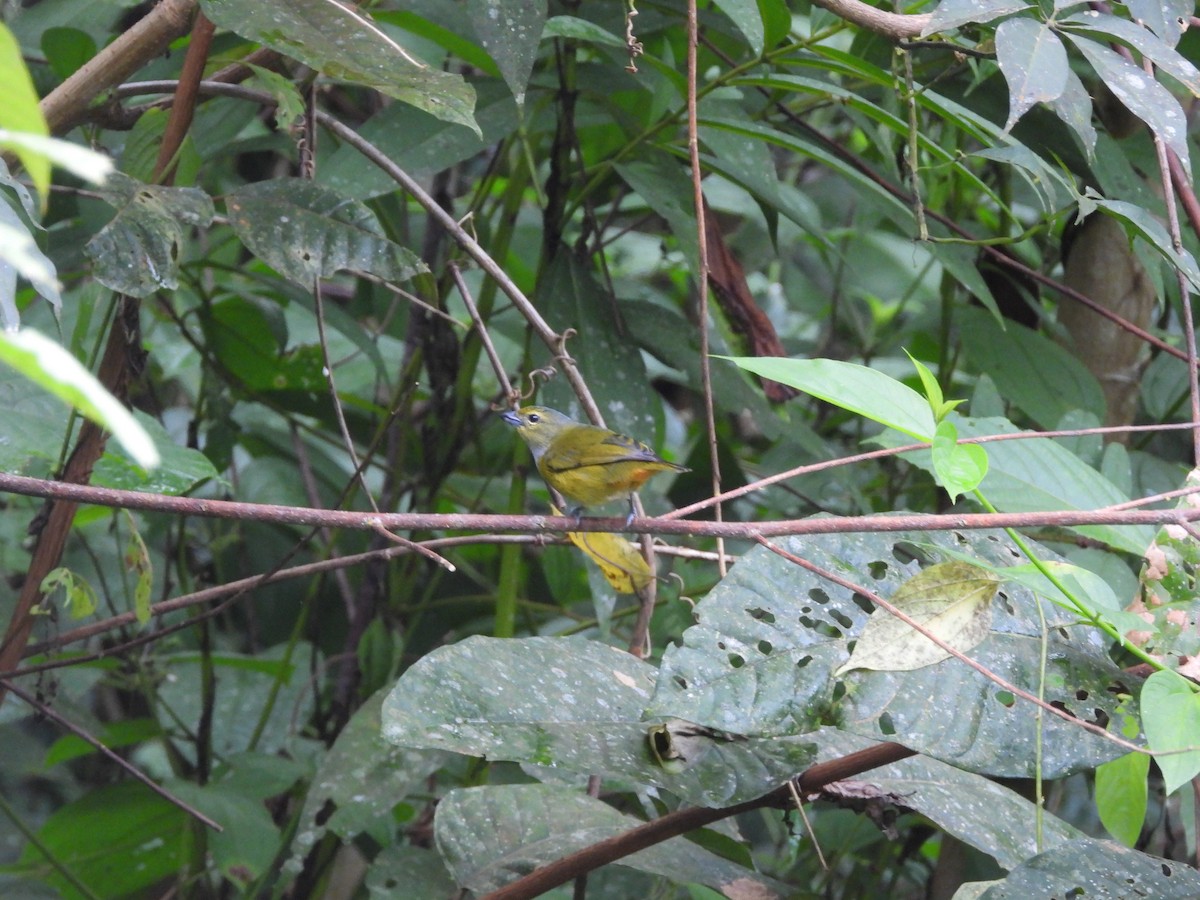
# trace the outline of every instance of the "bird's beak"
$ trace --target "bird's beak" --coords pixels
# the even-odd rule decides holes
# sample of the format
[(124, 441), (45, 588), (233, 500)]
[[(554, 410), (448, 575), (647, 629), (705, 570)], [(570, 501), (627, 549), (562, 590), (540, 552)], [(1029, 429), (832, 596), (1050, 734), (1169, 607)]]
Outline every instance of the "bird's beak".
[(521, 420), (517, 413), (513, 411), (509, 411), (501, 414), (501, 418), (507, 423), (515, 427), (519, 426), (521, 424)]

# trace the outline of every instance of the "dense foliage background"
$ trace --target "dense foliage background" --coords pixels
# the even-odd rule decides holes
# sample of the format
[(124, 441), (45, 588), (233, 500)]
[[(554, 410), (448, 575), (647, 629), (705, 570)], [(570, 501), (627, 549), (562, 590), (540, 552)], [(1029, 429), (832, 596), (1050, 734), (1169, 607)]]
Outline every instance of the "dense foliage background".
[[(1188, 299), (1199, 288), (1191, 122), (1200, 82), (1189, 2), (1094, 3), (951, 0), (883, 11), (850, 0), (581, 3), (284, 0), (39, 0), (5, 6), (0, 34), (0, 322), (0, 462), (3, 643), (0, 647), (0, 890), (24, 897), (406, 896), (768, 897), (1195, 896), (1200, 719), (1196, 666), (1195, 347)], [(530, 398), (643, 439), (691, 472), (654, 479), (642, 493), (651, 579), (612, 505), (566, 540), (526, 449), (495, 413)]]

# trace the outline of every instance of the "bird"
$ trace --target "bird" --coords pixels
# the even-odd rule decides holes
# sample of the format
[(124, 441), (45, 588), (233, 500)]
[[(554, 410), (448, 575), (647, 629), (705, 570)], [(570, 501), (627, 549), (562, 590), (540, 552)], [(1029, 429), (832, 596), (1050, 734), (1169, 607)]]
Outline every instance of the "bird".
[(628, 497), (630, 509), (626, 524), (631, 523), (635, 514), (633, 496), (651, 476), (664, 472), (687, 472), (687, 468), (664, 460), (648, 445), (628, 436), (603, 428), (578, 422), (561, 412), (543, 406), (527, 406), (502, 414), (503, 421), (514, 427), (531, 450), (538, 471), (549, 486), (577, 505), (570, 512), (579, 521), (584, 506), (600, 504), (624, 496)]

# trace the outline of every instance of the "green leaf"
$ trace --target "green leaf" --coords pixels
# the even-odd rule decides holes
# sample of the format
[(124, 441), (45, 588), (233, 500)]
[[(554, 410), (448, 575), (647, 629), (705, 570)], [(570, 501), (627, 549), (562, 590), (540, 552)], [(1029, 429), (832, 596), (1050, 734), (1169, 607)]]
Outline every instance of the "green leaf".
[(402, 885), (404, 891), (413, 898), (443, 898), (456, 896), (460, 889), (448, 872), (441, 856), (436, 849), (428, 849), (404, 843), (389, 843), (371, 861), (364, 879), (371, 900), (395, 900), (398, 888)]
[[(4, 24), (0, 22), (0, 96), (4, 97), (4, 102), (0, 104), (0, 129), (17, 134), (22, 132), (37, 136), (49, 136), (48, 127), (39, 106), (38, 96), (23, 59), (21, 49), (14, 35)], [(36, 152), (27, 145), (0, 142), (0, 146), (7, 146), (14, 151), (29, 175), (42, 200), (44, 206), (48, 198), (50, 182), (50, 163), (43, 154)], [(2, 135), (6, 138), (15, 135)]]
[(85, 252), (92, 261), (95, 278), (110, 289), (137, 297), (144, 297), (160, 289), (177, 288), (178, 263), (190, 226), (207, 226), (213, 218), (214, 211), (211, 199), (200, 189), (165, 187), (140, 183), (120, 173), (113, 173), (106, 181), (103, 197), (118, 210), (113, 219), (85, 245)]
[[(1200, 96), (1200, 70), (1188, 59), (1163, 41), (1151, 31), (1139, 24), (1116, 16), (1093, 11), (1060, 20), (1058, 24), (1061, 28), (1095, 34), (1103, 40), (1115, 40), (1133, 47), (1141, 55), (1149, 59), (1161, 70), (1176, 79), (1193, 95)], [(1160, 16), (1163, 8), (1159, 5)]]
[(458, 123), (478, 131), (473, 116), (475, 93), (459, 74), (443, 71), (414, 57), (375, 25), (369, 17), (348, 6), (326, 0), (271, 0), (202, 0), (201, 5), (207, 17), (219, 26), (262, 44), (334, 78), (360, 84), (422, 109), (442, 119)]
[[(435, 822), (436, 843), (456, 881), (479, 897), (527, 874), (531, 867), (545, 864), (635, 828), (643, 821), (617, 811), (604, 802), (561, 785), (493, 785), (453, 790), (440, 801)], [(719, 889), (765, 897), (785, 895), (785, 886), (714, 854), (679, 836), (621, 859), (621, 864), (683, 884), (697, 882)]]
[(76, 28), (64, 27), (53, 27), (45, 30), (42, 34), (40, 44), (47, 63), (59, 79), (65, 80), (95, 55), (97, 49), (96, 44), (91, 35)]
[(382, 705), (387, 691), (378, 691), (357, 710), (317, 768), (306, 797), (291, 849), (298, 865), (329, 831), (348, 841), (376, 826), (391, 821), (393, 808), (415, 791), (420, 791), (430, 776), (445, 764), (448, 754), (399, 747), (385, 740), (381, 733)]
[(281, 833), (261, 799), (250, 795), (246, 791), (217, 782), (202, 785), (180, 779), (166, 782), (165, 787), (182, 800), (221, 824), (223, 830), (206, 835), (206, 848), (213, 864), (230, 883), (244, 889), (270, 868), (279, 848)]
[(925, 398), (900, 382), (876, 370), (860, 365), (829, 359), (796, 359), (718, 356), (760, 376), (791, 386), (854, 413), (873, 420), (922, 441), (932, 441), (936, 428), (933, 415)]
[(956, 501), (959, 495), (974, 491), (984, 479), (988, 470), (988, 455), (984, 447), (973, 444), (959, 444), (957, 430), (952, 422), (943, 421), (938, 424), (932, 447), (932, 463), (935, 476), (938, 482), (949, 494), (952, 501)]
[[(950, 646), (964, 653), (974, 648), (986, 637), (991, 625), (991, 602), (1000, 581), (986, 569), (961, 562), (945, 562), (922, 570), (903, 584), (890, 599), (893, 605)], [(855, 669), (906, 671), (928, 666), (949, 658), (951, 654), (885, 610), (877, 609), (867, 621), (848, 660), (832, 674), (836, 677)]]
[(1147, 779), (1149, 774), (1150, 756), (1144, 753), (1132, 752), (1097, 767), (1095, 777), (1095, 800), (1099, 816), (1105, 827), (1112, 836), (1130, 848), (1135, 845), (1141, 833), (1147, 809)]
[(926, 817), (949, 834), (993, 857), (1002, 868), (1013, 868), (1035, 854), (1039, 847), (1057, 847), (1081, 836), (1081, 832), (1047, 811), (1038, 816), (1035, 806), (1014, 790), (984, 777), (924, 756), (916, 756), (871, 772), (870, 783), (886, 796), (903, 798), (903, 806)]
[(1174, 47), (1182, 36), (1183, 25), (1194, 11), (1193, 0), (1128, 0), (1126, 5), (1133, 20), (1142, 23), (1160, 37), (1169, 46)]
[(764, 23), (760, 12), (758, 0), (714, 0), (716, 6), (728, 17), (747, 39), (751, 49), (755, 55), (761, 55), (764, 49), (765, 33)]
[(27, 378), (76, 409), (82, 414), (111, 432), (139, 465), (150, 470), (159, 464), (160, 456), (152, 440), (126, 407), (105, 389), (75, 357), (58, 344), (30, 328), (17, 332), (0, 333), (0, 361), (14, 368)]
[(760, 795), (787, 778), (788, 767), (811, 765), (815, 749), (811, 741), (776, 738), (769, 740), (705, 739), (704, 750), (679, 770), (666, 770), (651, 756), (643, 710), (654, 687), (655, 668), (602, 643), (552, 638), (498, 639), (472, 637), (427, 654), (406, 671), (383, 703), (383, 735), (395, 744), (421, 749), (447, 750), (585, 775), (589, 773), (656, 786), (697, 803), (720, 805)]
[(947, 31), (968, 23), (986, 23), (1002, 16), (1029, 9), (1031, 5), (1023, 0), (943, 0), (933, 11), (930, 21), (922, 31), (922, 36), (927, 36), (943, 31)]
[(1195, 685), (1173, 671), (1163, 670), (1152, 674), (1143, 685), (1140, 697), (1142, 721), (1149, 749), (1160, 754), (1154, 758), (1163, 775), (1166, 793), (1170, 795), (1200, 773), (1200, 696), (1195, 689)]
[(43, 604), (58, 587), (63, 587), (66, 595), (66, 606), (71, 617), (76, 619), (86, 617), (94, 613), (98, 605), (96, 591), (88, 581), (65, 567), (58, 567), (49, 572), (43, 579), (39, 589), (44, 596)]
[(56, 809), (38, 830), (40, 849), (26, 843), (20, 859), (28, 871), (36, 873), (63, 896), (80, 896), (58, 871), (47, 864), (43, 854), (47, 852), (99, 897), (127, 897), (149, 891), (151, 886), (176, 875), (185, 862), (185, 833), (188, 828), (184, 812), (136, 781), (131, 780), (94, 790)]
[(1006, 580), (1017, 581), (1066, 610), (1099, 618), (1112, 624), (1124, 633), (1133, 630), (1153, 630), (1153, 626), (1132, 612), (1126, 612), (1109, 583), (1099, 575), (1083, 567), (1052, 560), (1043, 560), (1042, 564), (1071, 592), (1067, 597), (1056, 585), (1031, 562), (997, 569), (997, 574)]
[(1196, 290), (1200, 290), (1200, 268), (1191, 252), (1186, 249), (1176, 250), (1170, 237), (1161, 222), (1145, 209), (1135, 204), (1117, 200), (1108, 200), (1095, 195), (1090, 192), (1081, 202), (1081, 212), (1087, 207), (1098, 209), (1116, 218), (1132, 228), (1135, 233), (1149, 243), (1165, 258), (1185, 275)]
[(1021, 325), (1006, 320), (1002, 328), (992, 317), (981, 310), (964, 309), (958, 319), (965, 355), (973, 370), (990, 376), (1003, 396), (1041, 426), (1048, 429), (1058, 427), (1063, 418), (1072, 410), (1086, 410), (1103, 421), (1106, 405), (1102, 388), (1096, 378), (1077, 357), (1049, 338)]
[(660, 152), (653, 152), (632, 161), (619, 163), (614, 166), (617, 173), (642, 199), (650, 209), (666, 220), (674, 236), (687, 257), (692, 271), (698, 271), (698, 254), (696, 217), (690, 181), (683, 168), (674, 160)]
[(345, 198), (308, 180), (286, 178), (247, 184), (227, 196), (226, 203), (234, 230), (249, 249), (283, 275), (298, 284), (311, 288), (315, 279), (327, 277), (343, 270), (373, 275), (394, 282), (404, 281), (428, 269), (412, 252), (388, 239), (374, 214), (363, 203)]
[(526, 0), (470, 0), (467, 4), (472, 25), (483, 46), (494, 60), (518, 105), (524, 105), (526, 87), (533, 67), (546, 18), (546, 7), (544, 3), (531, 3)]
[[(311, 713), (314, 701), (310, 684), (312, 645), (301, 641), (287, 663), (282, 659), (287, 646), (281, 645), (261, 651), (255, 656), (236, 654), (215, 654), (204, 660), (195, 652), (160, 656), (158, 662), (163, 678), (158, 695), (172, 714), (171, 727), (178, 720), (193, 726), (204, 713), (205, 697), (196, 688), (204, 670), (211, 666), (218, 685), (212, 710), (212, 752), (217, 759), (248, 749), (261, 715), (267, 718), (256, 747), (259, 752), (274, 752), (292, 744), (301, 725)], [(184, 744), (179, 752), (194, 760), (194, 744)]]
[(1066, 51), (1058, 37), (1048, 25), (1029, 18), (1013, 18), (1000, 23), (995, 33), (997, 61), (1009, 87), (1009, 114), (1004, 129), (1009, 132), (1019, 119), (1036, 103), (1053, 101), (1061, 95), (1067, 84), (1068, 63)]
[[(1098, 472), (1054, 440), (1032, 437), (1026, 439), (997, 441), (987, 443), (988, 470), (980, 489), (994, 506), (1005, 512), (1022, 512), (1097, 509), (1129, 501), (1129, 497)], [(1071, 526), (1072, 531), (1140, 556), (1153, 539), (1154, 529), (1148, 526)], [(955, 416), (954, 421), (962, 438), (980, 437), (989, 434), (1014, 434), (1019, 430), (1004, 418), (977, 419)], [(905, 455), (915, 464), (932, 472), (932, 464), (926, 450)]]
[(1200, 896), (1200, 875), (1189, 865), (1159, 858), (1104, 841), (1081, 837), (1068, 844), (1054, 848), (1028, 859), (1010, 872), (1005, 879), (977, 895), (980, 900), (1027, 900), (1034, 897), (1130, 898), (1134, 897), (1185, 898)]
[(18, 151), (22, 149), (39, 156), (83, 179), (96, 184), (103, 184), (114, 170), (112, 160), (102, 153), (68, 141), (32, 133), (19, 132), (0, 129), (0, 146)]
[(1108, 46), (1084, 38), (1077, 34), (1067, 33), (1070, 39), (1093, 67), (1117, 99), (1132, 113), (1139, 118), (1171, 149), (1178, 155), (1185, 172), (1190, 171), (1190, 158), (1187, 139), (1187, 119), (1180, 104), (1168, 90), (1140, 67), (1129, 61)]
[(1091, 162), (1095, 160), (1095, 149), (1098, 137), (1096, 129), (1092, 122), (1092, 101), (1081, 79), (1068, 68), (1065, 86), (1061, 94), (1048, 103), (1059, 119), (1073, 131)]
[(140, 625), (145, 625), (151, 618), (150, 598), (153, 581), (153, 568), (148, 549), (137, 528), (134, 518), (128, 510), (123, 510), (124, 518), (130, 531), (123, 558), (126, 572), (135, 576), (134, 593), (134, 608), (137, 620)]
[[(444, 121), (413, 107), (403, 104), (389, 104), (356, 129), (362, 137), (376, 146), (398, 165), (415, 177), (428, 177), (471, 158), (503, 140), (517, 128), (518, 112), (512, 94), (502, 82), (494, 79), (477, 82), (478, 100), (475, 116), (483, 137), (460, 125)], [(397, 190), (395, 180), (367, 161), (357, 149), (344, 145), (324, 156), (316, 174), (316, 183), (325, 185), (344, 197), (365, 200)]]

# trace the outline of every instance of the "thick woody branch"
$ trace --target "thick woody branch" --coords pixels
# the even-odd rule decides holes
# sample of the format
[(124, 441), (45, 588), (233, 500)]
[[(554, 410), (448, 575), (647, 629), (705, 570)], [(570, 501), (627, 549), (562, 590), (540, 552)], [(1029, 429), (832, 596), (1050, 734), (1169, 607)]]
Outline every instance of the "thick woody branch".
[(919, 36), (932, 18), (931, 14), (902, 14), (889, 12), (875, 8), (857, 0), (814, 0), (815, 4), (829, 11), (851, 23), (875, 32), (894, 41), (914, 38)]
[(41, 101), (41, 107), (51, 134), (64, 134), (83, 120), (91, 103), (104, 92), (123, 81), (131, 74), (165, 51), (173, 40), (187, 33), (197, 6), (196, 0), (163, 0), (144, 17), (96, 55)]

